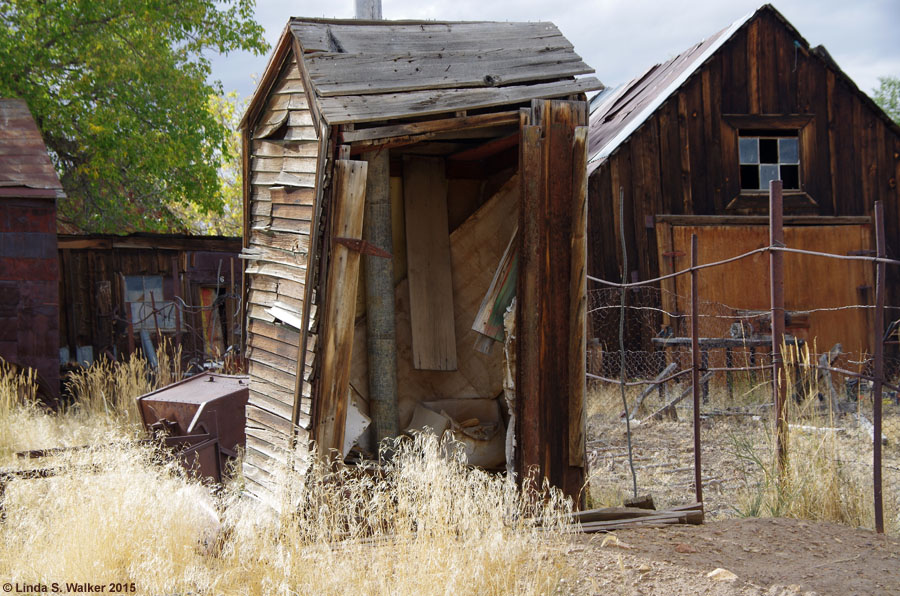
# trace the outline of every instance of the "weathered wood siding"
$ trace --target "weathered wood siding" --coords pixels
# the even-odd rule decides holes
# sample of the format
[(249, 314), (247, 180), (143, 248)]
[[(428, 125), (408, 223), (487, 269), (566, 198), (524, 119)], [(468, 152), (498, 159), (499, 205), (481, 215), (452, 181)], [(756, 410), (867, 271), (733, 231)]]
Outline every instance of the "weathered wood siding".
[[(73, 361), (78, 346), (92, 346), (95, 359), (102, 354), (128, 354), (129, 348), (126, 332), (128, 314), (123, 293), (122, 276), (158, 276), (162, 278), (162, 295), (155, 298), (161, 302), (173, 300), (176, 295), (192, 308), (201, 304), (200, 288), (220, 285), (227, 291), (240, 283), (240, 266), (238, 258), (241, 243), (239, 238), (179, 237), (164, 235), (143, 234), (118, 237), (109, 235), (59, 236), (59, 347), (68, 346)], [(164, 333), (171, 342), (180, 335), (182, 355), (186, 362), (204, 353), (203, 324), (200, 312), (194, 308), (180, 311), (182, 333), (172, 330)], [(240, 320), (227, 308), (229, 337), (222, 338), (228, 342), (241, 336)], [(134, 339), (139, 347), (140, 340), (135, 330)], [(234, 301), (226, 301), (226, 307), (232, 307)]]
[[(289, 54), (257, 123), (251, 130), (250, 183), (247, 246), (244, 250), (246, 268), (248, 333), (246, 346), (250, 378), (250, 396), (247, 408), (247, 443), (244, 470), (250, 492), (272, 491), (269, 474), (287, 461), (286, 454), (292, 431), (291, 419), (297, 382), (296, 372), (301, 335), (298, 321), (302, 318), (311, 222), (315, 198), (318, 143), (300, 73), (293, 56)], [(307, 439), (310, 422), (310, 392), (309, 377), (316, 349), (315, 334), (310, 333), (303, 379), (298, 439)], [(315, 329), (315, 306), (311, 306), (310, 329)]]
[[(819, 215), (872, 215), (874, 201), (881, 200), (885, 206), (887, 246), (888, 255), (900, 255), (900, 188), (900, 136), (820, 53), (795, 47), (792, 31), (770, 11), (762, 11), (704, 63), (643, 125), (593, 172), (589, 184), (589, 274), (606, 279), (620, 280), (622, 259), (619, 236), (619, 217), (625, 222), (629, 280), (654, 278), (668, 265), (660, 263), (653, 217), (658, 214), (710, 215), (736, 213), (727, 206), (740, 194), (737, 129), (728, 122), (728, 115), (810, 115), (800, 134), (802, 190), (817, 204), (801, 212), (786, 199), (786, 212)], [(889, 277), (889, 300), (900, 300), (900, 276)], [(618, 214), (619, 187), (624, 188), (625, 212)], [(759, 212), (767, 213), (767, 204), (762, 201)]]

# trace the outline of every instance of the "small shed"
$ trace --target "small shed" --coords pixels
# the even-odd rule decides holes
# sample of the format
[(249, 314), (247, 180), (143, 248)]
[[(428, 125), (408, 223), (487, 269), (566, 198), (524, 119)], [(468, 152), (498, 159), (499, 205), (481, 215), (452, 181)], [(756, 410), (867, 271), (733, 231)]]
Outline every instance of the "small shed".
[(59, 234), (58, 239), (60, 271), (59, 280), (60, 361), (87, 364), (103, 355), (114, 360), (139, 348), (146, 354), (151, 346), (154, 352), (162, 339), (180, 347), (185, 368), (201, 369), (206, 362), (219, 360), (242, 345), (242, 320), (240, 304), (241, 264), (239, 258), (241, 239), (237, 237), (198, 236), (175, 234), (133, 233), (128, 235), (94, 234)]
[[(574, 496), (583, 486), (583, 354), (587, 91), (602, 87), (594, 77), (574, 78), (592, 72), (552, 23), (319, 20), (293, 17), (287, 24), (243, 120), (245, 201), (244, 274), (250, 388), (244, 473), (249, 491), (263, 498), (273, 493), (271, 472), (289, 461), (288, 451), (294, 441), (315, 440), (320, 454), (373, 456), (377, 441), (434, 420), (454, 418), (483, 429), (482, 443), (500, 442), (500, 459), (475, 457), (486, 446), (473, 439), (470, 461), (521, 472), (531, 469)], [(516, 343), (504, 343), (503, 312), (491, 307), (508, 301), (516, 293)]]
[[(877, 199), (884, 203), (888, 256), (900, 256), (900, 129), (836, 64), (823, 47), (812, 47), (772, 5), (765, 5), (669, 60), (653, 66), (625, 85), (604, 91), (591, 101), (589, 165), (590, 178), (589, 271), (591, 275), (616, 282), (623, 278), (619, 225), (624, 220), (629, 281), (651, 279), (689, 266), (691, 234), (699, 235), (700, 263), (717, 261), (768, 245), (768, 179), (779, 176), (785, 185), (785, 239), (789, 247), (840, 254), (874, 254), (873, 205)], [(786, 255), (786, 308), (804, 310), (873, 303), (873, 267), (863, 263), (841, 263), (799, 255)], [(701, 299), (737, 309), (763, 310), (769, 307), (767, 262), (762, 258), (704, 271), (699, 274)], [(788, 331), (804, 339), (817, 339), (820, 350), (841, 342), (846, 352), (870, 352), (871, 322), (864, 308), (813, 312)], [(661, 282), (660, 294), (645, 305), (684, 315), (690, 309), (690, 280), (683, 276)], [(900, 277), (888, 276), (888, 300), (900, 300)], [(654, 330), (643, 329), (643, 338), (632, 338), (632, 350), (640, 342), (647, 350)], [(657, 324), (674, 324), (664, 313)], [(619, 209), (620, 190), (624, 199), (624, 211)], [(723, 318), (724, 333), (731, 322)]]
[(0, 358), (17, 365), (35, 369), (43, 380), (42, 389), (52, 398), (59, 394), (58, 331), (58, 266), (56, 228), (56, 200), (65, 196), (38, 128), (25, 102), (17, 99), (0, 99)]

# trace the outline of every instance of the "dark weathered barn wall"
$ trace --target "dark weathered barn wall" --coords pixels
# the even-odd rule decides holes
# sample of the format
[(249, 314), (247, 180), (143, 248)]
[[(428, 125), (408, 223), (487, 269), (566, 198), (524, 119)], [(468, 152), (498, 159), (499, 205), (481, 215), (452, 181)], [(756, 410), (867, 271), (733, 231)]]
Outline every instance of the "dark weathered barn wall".
[[(141, 234), (128, 236), (90, 235), (59, 236), (59, 347), (68, 347), (70, 359), (75, 361), (78, 347), (92, 346), (94, 359), (105, 353), (111, 357), (130, 353), (127, 327), (130, 316), (123, 290), (124, 277), (160, 277), (162, 284), (162, 295), (154, 297), (161, 303), (173, 301), (177, 295), (189, 308), (179, 309), (180, 328), (161, 332), (171, 340), (181, 339), (182, 352), (186, 360), (204, 358), (205, 347), (203, 337), (196, 331), (205, 328), (200, 308), (202, 288), (219, 288), (223, 293), (239, 295), (241, 265), (238, 259), (241, 243), (240, 238), (174, 236), (168, 235)], [(241, 334), (239, 314), (233, 312), (238, 300), (225, 300), (227, 331), (222, 338), (224, 346), (239, 341)], [(133, 331), (133, 341), (140, 347), (139, 331)], [(155, 345), (159, 341), (155, 329), (149, 330)]]
[(57, 293), (58, 268), (56, 246), (56, 212), (54, 199), (0, 198), (0, 357), (21, 366), (28, 366), (36, 369), (51, 391), (57, 392), (59, 383)]
[[(900, 256), (900, 188), (900, 132), (830, 61), (825, 51), (811, 48), (771, 7), (765, 7), (749, 20), (594, 171), (590, 179), (589, 274), (609, 280), (622, 280), (618, 204), (620, 187), (624, 189), (628, 280), (653, 278), (672, 269), (673, 262), (661, 263), (654, 217), (661, 214), (708, 215), (767, 214), (766, 197), (741, 197), (737, 139), (737, 128), (763, 129), (789, 127), (799, 130), (802, 193), (785, 194), (786, 215), (871, 216), (875, 200), (884, 202), (888, 256)], [(900, 277), (889, 278), (889, 301), (900, 300)], [(688, 262), (683, 259), (674, 263), (680, 270)]]

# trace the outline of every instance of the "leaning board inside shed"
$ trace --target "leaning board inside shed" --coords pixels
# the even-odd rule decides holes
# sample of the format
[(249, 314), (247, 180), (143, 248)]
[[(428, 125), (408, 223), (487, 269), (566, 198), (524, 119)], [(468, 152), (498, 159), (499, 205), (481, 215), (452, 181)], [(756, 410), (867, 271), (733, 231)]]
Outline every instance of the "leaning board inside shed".
[[(583, 374), (570, 363), (583, 361), (586, 91), (602, 87), (594, 77), (573, 78), (592, 72), (552, 23), (463, 23), (319, 20), (294, 18), (286, 27), (242, 123), (244, 150), (247, 351), (251, 381), (244, 472), (250, 492), (270, 502), (277, 491), (276, 471), (294, 460), (290, 453), (314, 440), (321, 455), (376, 457), (378, 441), (431, 420), (430, 429), (445, 423), (467, 447), (472, 462), (523, 472), (531, 466), (573, 495), (583, 483)], [(518, 225), (518, 318), (525, 317), (517, 348), (519, 398), (505, 401), (502, 382), (508, 371), (503, 345), (485, 346), (484, 336), (471, 328)], [(505, 448), (507, 431), (519, 446), (514, 454)]]

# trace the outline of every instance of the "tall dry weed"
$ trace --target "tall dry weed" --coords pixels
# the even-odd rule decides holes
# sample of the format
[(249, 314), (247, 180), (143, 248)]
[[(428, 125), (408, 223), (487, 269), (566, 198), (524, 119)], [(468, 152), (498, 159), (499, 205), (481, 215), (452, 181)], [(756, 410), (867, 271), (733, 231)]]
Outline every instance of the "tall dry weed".
[(134, 442), (113, 390), (145, 391), (146, 376), (135, 362), (84, 372), (77, 390), (94, 392), (94, 399), (59, 415), (29, 410), (25, 403), (12, 406), (1, 423), (19, 416), (30, 416), (29, 429), (46, 435), (14, 448), (32, 448), (61, 439), (59, 428), (68, 424), (82, 429), (78, 439), (94, 433), (94, 448), (41, 459), (40, 466), (57, 472), (50, 478), (12, 480), (3, 495), (4, 521), (0, 522), (0, 570), (17, 582), (134, 582), (138, 594), (292, 595), (297, 594), (547, 594), (572, 583), (575, 573), (564, 557), (568, 530), (564, 515), (572, 505), (556, 492), (524, 493), (506, 478), (467, 467), (462, 450), (428, 435), (397, 443), (393, 460), (378, 471), (314, 460), (274, 473), (280, 488), (276, 510), (243, 494), (239, 480), (216, 496), (153, 446)]

